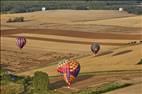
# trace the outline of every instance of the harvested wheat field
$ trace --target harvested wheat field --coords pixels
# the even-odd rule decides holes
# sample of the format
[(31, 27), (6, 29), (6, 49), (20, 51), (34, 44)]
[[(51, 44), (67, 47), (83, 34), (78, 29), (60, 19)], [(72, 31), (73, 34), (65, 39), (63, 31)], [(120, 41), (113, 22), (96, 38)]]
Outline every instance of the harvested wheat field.
[[(110, 10), (86, 10), (88, 11), (80, 10), (52, 10), (52, 11), (24, 13), (10, 14), (2, 14), (1, 17), (1, 66), (17, 75), (31, 76), (37, 71), (42, 71), (48, 73), (49, 76), (54, 76), (50, 78), (51, 82), (51, 88), (56, 90), (61, 93), (65, 94), (75, 92), (89, 88), (93, 89), (99, 86), (99, 87), (105, 84), (116, 82), (125, 84), (126, 83), (133, 85), (137, 85), (137, 84), (142, 82), (141, 75), (142, 69), (142, 65), (137, 63), (142, 59), (142, 42), (141, 44), (142, 37), (142, 33), (141, 20), (140, 22), (141, 16), (134, 15), (125, 12), (121, 12)], [(67, 58), (73, 58), (80, 62), (81, 70), (79, 76), (71, 86), (71, 88), (69, 89), (65, 87), (66, 85), (59, 73), (56, 71), (57, 63), (61, 60)], [(27, 42), (24, 48), (21, 51), (16, 45), (16, 38), (19, 36), (23, 36), (26, 38)], [(94, 56), (90, 49), (91, 43), (96, 42), (100, 43), (101, 49), (98, 54)], [(25, 16), (25, 22), (21, 22), (7, 23), (9, 17)], [(138, 89), (135, 94), (141, 89), (136, 87)], [(114, 94), (113, 92), (107, 94)], [(129, 92), (124, 94), (130, 94)], [(121, 90), (117, 92), (121, 92)]]

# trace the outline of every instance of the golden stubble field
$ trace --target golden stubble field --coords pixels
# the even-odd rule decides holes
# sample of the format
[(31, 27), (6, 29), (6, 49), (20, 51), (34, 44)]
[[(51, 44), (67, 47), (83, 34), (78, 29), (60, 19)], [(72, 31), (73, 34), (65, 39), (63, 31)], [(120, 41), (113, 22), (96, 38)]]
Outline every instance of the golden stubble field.
[[(7, 14), (1, 15), (2, 29), (6, 29), (23, 28), (36, 28), (55, 29), (70, 30), (87, 31), (89, 32), (94, 31), (102, 32), (105, 31), (109, 32), (113, 31), (117, 32), (116, 31), (120, 32), (121, 31), (132, 31), (132, 33), (135, 29), (135, 32), (139, 32), (140, 28), (138, 28), (140, 25), (141, 24), (139, 20), (142, 17), (140, 16), (137, 17), (137, 16), (133, 14), (129, 14), (126, 12), (122, 12), (111, 10), (90, 10), (86, 11), (80, 10), (77, 11), (73, 10), (50, 10), (52, 11), (40, 12), (25, 13), (13, 14)], [(22, 16), (24, 17), (26, 21), (22, 23), (6, 23), (6, 20), (8, 20), (8, 18), (16, 17), (18, 14), (18, 16)], [(131, 23), (127, 22), (127, 20), (131, 20)], [(136, 28), (131, 28), (133, 27), (138, 27)], [(105, 22), (105, 23), (103, 22), (104, 20)], [(131, 27), (128, 26), (132, 25), (131, 26)], [(114, 22), (115, 24), (112, 23)], [(110, 24), (112, 25), (109, 25)]]
[[(105, 10), (93, 11), (94, 10), (86, 11), (64, 10), (53, 10), (55, 11), (37, 12), (29, 13), (7, 14), (2, 14), (1, 17), (1, 66), (6, 68), (15, 73), (19, 75), (33, 75), (35, 71), (43, 71), (47, 73), (51, 76), (59, 75), (56, 70), (57, 62), (65, 58), (76, 58), (80, 62), (81, 68), (80, 74), (85, 74), (85, 76), (80, 76), (77, 80), (73, 85), (76, 89), (80, 89), (88, 87), (88, 85), (101, 84), (106, 81), (106, 82), (127, 79), (137, 79), (141, 77), (140, 72), (141, 74), (142, 65), (136, 65), (140, 60), (142, 56), (142, 45), (140, 42), (142, 39), (142, 33), (141, 20), (140, 20), (142, 16), (138, 16), (133, 14), (129, 14), (125, 12), (120, 12), (111, 10), (109, 11)], [(21, 50), (16, 46), (16, 36), (25, 36), (27, 40), (26, 46)], [(100, 51), (95, 58), (90, 50), (90, 45), (92, 42), (96, 42), (100, 43), (101, 47)], [(21, 16), (25, 17), (25, 22), (6, 23), (6, 20), (11, 17), (17, 17)], [(61, 78), (57, 79), (51, 79), (54, 87), (56, 83), (63, 83)], [(57, 87), (61, 92), (65, 93), (66, 89), (62, 88), (65, 84)], [(89, 73), (95, 73), (99, 76), (89, 76)], [(136, 44), (128, 44), (134, 41), (136, 41)], [(104, 73), (108, 72), (109, 76)], [(141, 81), (140, 79), (136, 81)]]

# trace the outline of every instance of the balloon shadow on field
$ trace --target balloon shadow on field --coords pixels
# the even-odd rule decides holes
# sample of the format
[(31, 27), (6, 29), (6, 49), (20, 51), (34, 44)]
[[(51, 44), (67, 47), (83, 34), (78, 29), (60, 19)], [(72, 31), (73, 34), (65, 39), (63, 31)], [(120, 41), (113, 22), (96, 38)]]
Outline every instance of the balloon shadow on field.
[(73, 83), (79, 82), (85, 80), (86, 80), (94, 76), (95, 75), (81, 75), (77, 78), (76, 79)]
[[(64, 80), (57, 80), (59, 81), (51, 82), (49, 86), (49, 87), (51, 90), (60, 88), (64, 86), (66, 86), (66, 84)], [(58, 79), (58, 78), (57, 77), (57, 79)]]
[(132, 50), (123, 50), (125, 51), (121, 51), (112, 55), (112, 56), (116, 56), (121, 55), (132, 52)]
[[(50, 83), (49, 88), (52, 90), (56, 89), (61, 88), (64, 86), (68, 86), (67, 85), (64, 80), (57, 80), (59, 81), (52, 82)], [(78, 76), (75, 80), (75, 82), (74, 80), (72, 84), (85, 80), (89, 79), (90, 78), (94, 76), (92, 75), (82, 75)], [(53, 79), (57, 79), (59, 78), (55, 78)]]
[(97, 57), (107, 55), (113, 53), (113, 51), (107, 51), (105, 52), (99, 53), (99, 54), (95, 56)]

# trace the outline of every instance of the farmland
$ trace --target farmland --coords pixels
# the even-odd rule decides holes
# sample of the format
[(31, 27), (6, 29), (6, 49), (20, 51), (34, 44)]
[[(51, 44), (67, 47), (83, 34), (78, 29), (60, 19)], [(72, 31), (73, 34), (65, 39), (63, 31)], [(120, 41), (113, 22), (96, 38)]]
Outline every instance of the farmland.
[[(95, 88), (102, 85), (114, 82), (122, 83), (126, 83), (136, 84), (141, 83), (141, 79), (142, 65), (136, 64), (141, 60), (142, 54), (142, 45), (140, 41), (142, 40), (142, 36), (141, 29), (142, 31), (141, 23), (140, 19), (142, 19), (141, 15), (130, 14), (125, 11), (121, 12), (114, 10), (50, 10), (42, 12), (40, 11), (36, 12), (24, 13), (6, 14), (2, 14), (1, 17), (1, 66), (12, 72), (17, 75), (22, 76), (31, 76), (37, 71), (42, 71), (48, 73), (49, 76), (51, 76), (50, 80), (52, 89), (57, 89), (57, 91), (64, 94), (68, 91), (69, 93), (74, 92), (81, 92), (81, 90), (86, 90), (88, 88)], [(71, 89), (65, 88), (65, 84), (63, 80), (56, 71), (57, 63), (61, 60), (66, 58), (73, 58), (78, 60), (81, 66), (81, 70), (79, 76), (73, 84)], [(97, 55), (98, 56), (94, 56), (90, 49), (90, 44), (97, 41), (101, 45), (101, 49)], [(23, 36), (27, 39), (27, 43), (21, 51), (16, 45), (16, 37)], [(19, 22), (9, 23), (5, 22), (10, 18), (17, 17), (22, 17), (26, 18), (24, 22)]]

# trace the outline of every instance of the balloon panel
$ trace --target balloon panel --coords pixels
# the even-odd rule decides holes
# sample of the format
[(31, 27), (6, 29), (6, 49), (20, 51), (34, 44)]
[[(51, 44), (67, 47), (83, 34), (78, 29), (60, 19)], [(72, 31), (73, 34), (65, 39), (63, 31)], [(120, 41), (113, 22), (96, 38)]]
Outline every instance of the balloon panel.
[(80, 70), (80, 65), (72, 72), (70, 73), (75, 77), (77, 77)]

